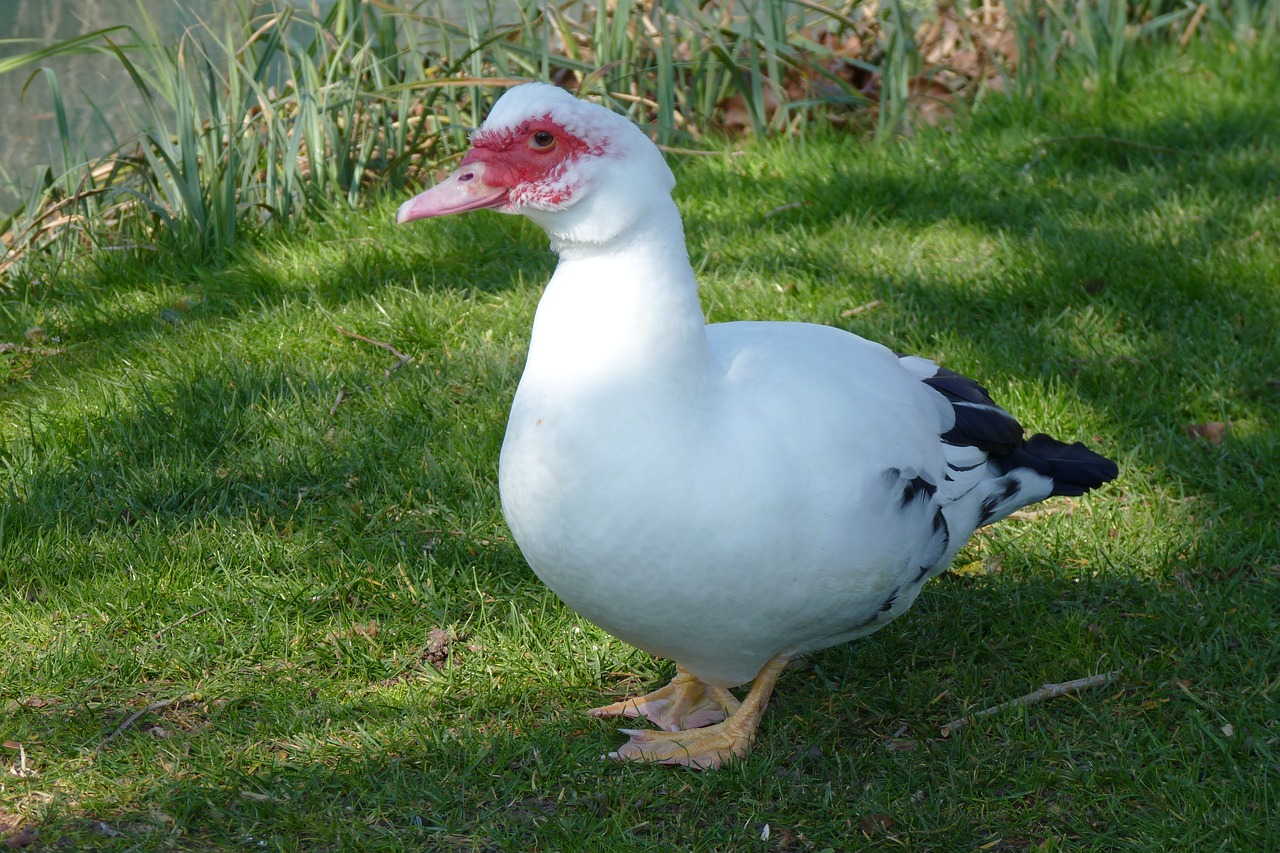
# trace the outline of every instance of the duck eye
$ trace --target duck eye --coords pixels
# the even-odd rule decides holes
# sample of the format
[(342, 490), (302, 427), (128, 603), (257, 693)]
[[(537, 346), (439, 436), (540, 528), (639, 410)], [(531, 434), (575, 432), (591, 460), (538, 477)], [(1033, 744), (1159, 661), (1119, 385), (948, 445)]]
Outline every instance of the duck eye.
[(530, 138), (530, 146), (535, 149), (543, 150), (552, 147), (555, 142), (555, 138), (552, 133), (544, 130), (540, 130), (533, 133)]

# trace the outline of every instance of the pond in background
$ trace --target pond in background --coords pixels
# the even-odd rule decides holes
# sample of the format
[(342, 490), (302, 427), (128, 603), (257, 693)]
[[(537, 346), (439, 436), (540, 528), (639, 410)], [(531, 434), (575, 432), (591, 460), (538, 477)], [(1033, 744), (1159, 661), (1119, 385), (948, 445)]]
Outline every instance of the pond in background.
[[(51, 86), (46, 76), (36, 69), (46, 67), (55, 75), (66, 109), (71, 138), (85, 140), (90, 155), (104, 153), (114, 145), (108, 127), (126, 127), (126, 109), (141, 106), (118, 60), (94, 53), (53, 58), (0, 75), (0, 115), (5, 115), (0, 147), (0, 211), (12, 210), (21, 200), (13, 183), (28, 189), (35, 181), (37, 166), (61, 163), (59, 136)], [(26, 53), (54, 43), (116, 25), (134, 25), (138, 20), (138, 4), (132, 0), (0, 0), (0, 58)], [(207, 19), (228, 5), (214, 0), (189, 0), (181, 6), (171, 1), (145, 3), (160, 32), (170, 37), (202, 19)], [(132, 103), (122, 99), (134, 94)]]
[[(141, 113), (142, 102), (119, 61), (111, 56), (94, 53), (57, 57), (0, 75), (0, 116), (4, 116), (0, 138), (0, 215), (14, 209), (23, 199), (19, 188), (29, 189), (35, 182), (41, 166), (61, 164), (59, 135), (50, 84), (37, 67), (48, 67), (56, 77), (66, 109), (71, 138), (84, 139), (88, 156), (99, 156), (111, 150), (116, 143), (111, 128), (124, 135), (133, 131), (128, 115)], [(217, 32), (235, 15), (236, 4), (221, 0), (25, 0), (0, 0), (0, 58), (24, 54), (61, 41), (117, 25), (137, 26), (141, 5), (164, 38), (174, 39), (187, 28), (204, 20)], [(455, 20), (464, 20), (466, 4), (473, 0), (436, 0), (435, 14)], [(295, 5), (315, 10), (317, 3), (298, 0)], [(333, 1), (324, 0), (317, 5), (323, 9)], [(504, 6), (508, 0), (497, 0), (493, 5)]]

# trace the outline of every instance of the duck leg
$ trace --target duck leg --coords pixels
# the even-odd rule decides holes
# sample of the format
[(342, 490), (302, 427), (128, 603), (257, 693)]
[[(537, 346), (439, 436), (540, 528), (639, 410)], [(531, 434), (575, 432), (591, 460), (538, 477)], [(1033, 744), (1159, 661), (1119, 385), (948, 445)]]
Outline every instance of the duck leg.
[(734, 758), (743, 756), (749, 751), (760, 720), (777, 680), (789, 661), (787, 657), (780, 655), (771, 659), (756, 677), (748, 694), (736, 709), (728, 710), (723, 721), (704, 727), (677, 731), (619, 730), (629, 736), (629, 741), (607, 757), (619, 760), (685, 765), (695, 769), (716, 769)]
[(706, 726), (720, 721), (737, 711), (740, 703), (727, 689), (707, 685), (677, 663), (677, 674), (668, 685), (643, 696), (630, 698), (605, 706), (589, 710), (588, 714), (598, 718), (625, 717), (629, 718), (644, 717), (665, 731), (674, 732)]

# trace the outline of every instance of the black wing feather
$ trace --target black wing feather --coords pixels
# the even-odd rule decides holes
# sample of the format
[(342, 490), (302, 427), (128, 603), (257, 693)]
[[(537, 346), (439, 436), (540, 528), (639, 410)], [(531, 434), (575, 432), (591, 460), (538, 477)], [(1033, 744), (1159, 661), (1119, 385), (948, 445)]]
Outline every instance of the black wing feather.
[(941, 436), (942, 440), (953, 445), (976, 447), (989, 454), (989, 460), (1003, 475), (1019, 468), (1028, 468), (1052, 479), (1054, 495), (1078, 496), (1117, 477), (1118, 465), (1078, 442), (1067, 444), (1044, 434), (1036, 434), (1025, 440), (1023, 427), (1013, 416), (994, 402), (986, 388), (974, 380), (946, 368), (938, 367), (935, 374), (923, 380), (951, 402), (955, 415), (955, 425)]
[(975, 446), (989, 453), (999, 454), (1010, 453), (1022, 444), (1024, 431), (1022, 425), (1009, 413), (994, 402), (987, 389), (976, 381), (948, 369), (939, 367), (934, 375), (924, 380), (926, 384), (943, 394), (952, 404), (955, 414), (955, 423), (952, 429), (942, 435), (943, 440), (954, 445)]

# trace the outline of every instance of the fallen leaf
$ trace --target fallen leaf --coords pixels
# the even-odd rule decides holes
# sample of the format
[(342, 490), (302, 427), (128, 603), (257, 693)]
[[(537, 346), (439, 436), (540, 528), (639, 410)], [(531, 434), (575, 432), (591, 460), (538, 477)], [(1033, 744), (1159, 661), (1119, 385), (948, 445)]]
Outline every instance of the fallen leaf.
[(880, 832), (884, 832), (892, 829), (894, 822), (887, 814), (881, 813), (876, 813), (864, 817), (859, 826), (861, 830), (864, 834), (869, 836)]
[(15, 849), (27, 846), (37, 841), (39, 837), (39, 830), (32, 825), (28, 824), (19, 827), (16, 831), (4, 838), (4, 847), (10, 849)]
[(934, 126), (950, 120), (956, 111), (950, 102), (953, 97), (951, 90), (935, 78), (922, 75), (912, 80), (909, 85), (910, 96), (908, 101), (914, 109), (919, 126)]
[(1192, 437), (1201, 439), (1215, 445), (1221, 444), (1230, 422), (1207, 422), (1200, 424), (1189, 424), (1184, 427), (1185, 431)]
[(452, 652), (452, 646), (455, 639), (451, 632), (445, 629), (436, 627), (431, 629), (428, 635), (428, 645), (423, 657), (428, 662), (437, 669), (442, 669), (449, 659)]

